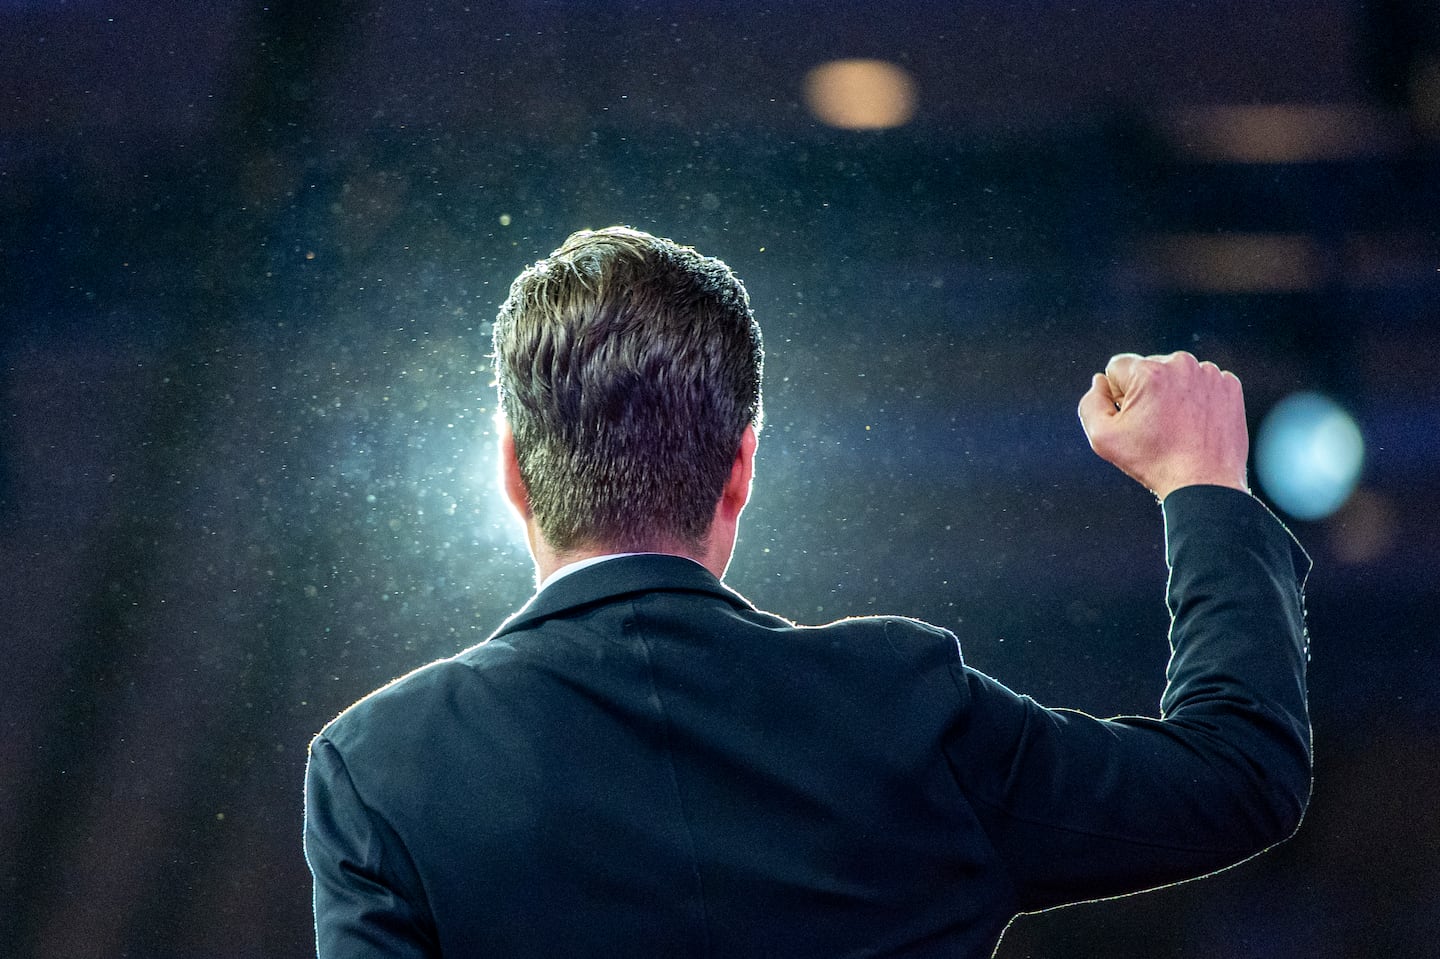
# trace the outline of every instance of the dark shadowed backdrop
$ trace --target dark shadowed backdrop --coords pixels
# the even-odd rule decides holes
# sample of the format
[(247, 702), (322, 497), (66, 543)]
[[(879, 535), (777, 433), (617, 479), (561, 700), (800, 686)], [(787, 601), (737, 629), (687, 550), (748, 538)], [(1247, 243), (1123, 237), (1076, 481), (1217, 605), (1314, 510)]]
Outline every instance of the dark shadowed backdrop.
[[(880, 611), (917, 615), (956, 631), (969, 661), (1041, 701), (1106, 714), (1156, 711), (1166, 651), (1160, 513), (1151, 498), (1088, 452), (1073, 409), (1111, 352), (1188, 349), (1241, 375), (1254, 427), (1294, 391), (1323, 393), (1358, 424), (1366, 445), (1361, 477), (1337, 512), (1291, 524), (1317, 561), (1309, 586), (1317, 782), (1308, 822), (1282, 849), (1220, 876), (1147, 896), (1020, 919), (1000, 957), (1335, 957), (1427, 954), (1440, 936), (1440, 733), (1436, 733), (1440, 466), (1440, 22), (1426, 0), (843, 2), (513, 0), (509, 2), (0, 0), (0, 955), (45, 957), (299, 957), (313, 948), (299, 823), (306, 743), (327, 719), (379, 683), (483, 639), (533, 588), (520, 534), (494, 490), (489, 324), (512, 276), (577, 228), (628, 222), (723, 257), (746, 279), (767, 339), (767, 424), (731, 583), (758, 604), (806, 623)], [(825, 114), (813, 68), (851, 57), (880, 61), (903, 95), (893, 116), (866, 125)]]

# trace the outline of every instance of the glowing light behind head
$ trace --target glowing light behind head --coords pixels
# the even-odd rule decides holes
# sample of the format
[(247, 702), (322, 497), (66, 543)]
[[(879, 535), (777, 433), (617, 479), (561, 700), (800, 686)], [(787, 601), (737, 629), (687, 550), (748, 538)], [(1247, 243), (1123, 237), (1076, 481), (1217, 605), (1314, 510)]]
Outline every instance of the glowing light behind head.
[(842, 129), (873, 130), (902, 126), (914, 115), (916, 101), (915, 84), (908, 72), (894, 64), (879, 60), (851, 59), (827, 62), (812, 69), (805, 79), (805, 97), (811, 112), (825, 124)]
[(490, 417), (490, 428), (483, 433), (474, 452), (474, 460), (470, 469), (471, 489), (479, 504), (475, 513), (490, 534), (490, 543), (514, 550), (520, 557), (529, 558), (529, 545), (524, 521), (505, 493), (504, 471), (498, 439), (502, 432), (508, 428), (503, 411), (497, 406)]
[(1347, 501), (1358, 481), (1364, 461), (1364, 440), (1357, 422), (1341, 407), (1328, 397), (1306, 392), (1290, 395), (1275, 406), (1262, 422), (1256, 445), (1256, 471), (1264, 491), (1281, 510), (1300, 520), (1319, 520), (1331, 515)]

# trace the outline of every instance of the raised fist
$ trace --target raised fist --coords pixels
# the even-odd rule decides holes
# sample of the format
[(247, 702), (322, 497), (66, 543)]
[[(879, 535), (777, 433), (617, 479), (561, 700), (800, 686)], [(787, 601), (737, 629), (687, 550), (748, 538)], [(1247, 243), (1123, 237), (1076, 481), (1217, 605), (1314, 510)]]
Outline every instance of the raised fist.
[(1129, 353), (1112, 356), (1103, 374), (1094, 374), (1091, 387), (1080, 400), (1078, 412), (1093, 451), (1163, 499), (1172, 491), (1182, 486), (1204, 484), (1225, 486), (1248, 492), (1246, 469), (1249, 442), (1241, 384), (1237, 377), (1209, 362), (1200, 362), (1187, 351), (1167, 355), (1143, 357)]

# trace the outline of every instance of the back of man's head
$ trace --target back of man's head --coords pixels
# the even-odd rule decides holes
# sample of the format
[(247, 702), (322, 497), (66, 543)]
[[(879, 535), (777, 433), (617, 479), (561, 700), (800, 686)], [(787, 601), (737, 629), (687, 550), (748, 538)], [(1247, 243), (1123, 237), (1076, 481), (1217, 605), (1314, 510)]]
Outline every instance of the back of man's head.
[(495, 364), (502, 410), (513, 432), (520, 471), (536, 522), (551, 547), (563, 551), (589, 546), (628, 551), (703, 544), (746, 425), (760, 426), (762, 339), (742, 284), (722, 261), (625, 226), (575, 233), (549, 257), (531, 266), (515, 280), (494, 328)]

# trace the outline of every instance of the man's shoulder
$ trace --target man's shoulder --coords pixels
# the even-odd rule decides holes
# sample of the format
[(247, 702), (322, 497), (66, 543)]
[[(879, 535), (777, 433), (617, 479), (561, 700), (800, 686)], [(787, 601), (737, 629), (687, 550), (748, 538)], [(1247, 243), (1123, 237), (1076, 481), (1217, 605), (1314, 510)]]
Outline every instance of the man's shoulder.
[(821, 625), (796, 627), (805, 630), (817, 630), (835, 633), (854, 632), (858, 634), (869, 632), (909, 636), (926, 640), (943, 639), (949, 641), (954, 641), (954, 634), (944, 628), (916, 618), (893, 614), (847, 616)]
[[(786, 634), (790, 640), (801, 642), (821, 642), (833, 646), (853, 643), (862, 647), (874, 642), (889, 642), (912, 646), (955, 648), (958, 644), (955, 634), (944, 628), (913, 617), (891, 614), (877, 614), (848, 616), (820, 624), (806, 624), (774, 612), (747, 604), (743, 607), (728, 609), (727, 614), (771, 633)], [(650, 596), (657, 602), (683, 605), (702, 601), (693, 596), (657, 591)]]
[(353, 703), (327, 724), (318, 734), (341, 748), (352, 747), (383, 729), (400, 735), (423, 724), (423, 720), (452, 697), (457, 688), (471, 681), (476, 668), (488, 664), (499, 665), (513, 656), (514, 650), (508, 643), (493, 640), (470, 648), (452, 656), (433, 661), (392, 680)]
[(888, 657), (896, 657), (906, 660), (924, 659), (932, 657), (959, 660), (959, 643), (955, 633), (919, 619), (897, 615), (867, 615), (847, 617), (820, 625), (795, 627), (799, 635), (822, 639), (831, 647), (847, 646), (857, 651), (875, 652), (882, 651)]

